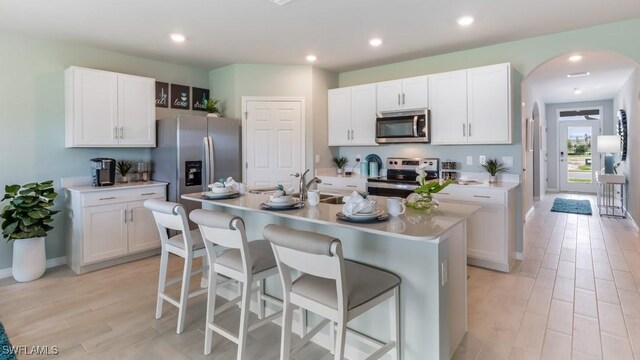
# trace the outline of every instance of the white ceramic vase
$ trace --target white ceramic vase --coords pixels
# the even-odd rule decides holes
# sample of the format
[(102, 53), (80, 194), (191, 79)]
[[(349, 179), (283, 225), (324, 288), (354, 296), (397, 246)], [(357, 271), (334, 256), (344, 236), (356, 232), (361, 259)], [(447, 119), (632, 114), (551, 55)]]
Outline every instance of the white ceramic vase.
[(337, 168), (337, 174), (341, 175), (343, 173), (343, 169), (341, 168)]
[(207, 117), (212, 117), (216, 118), (219, 117), (219, 114), (215, 113), (209, 113), (208, 112)]
[(46, 268), (45, 237), (37, 237), (39, 238), (19, 239), (13, 240), (13, 253), (12, 274), (15, 280), (19, 282), (26, 282), (35, 280), (39, 278), (44, 274)]
[(489, 181), (489, 183), (496, 183), (497, 181), (497, 179), (495, 175), (491, 175), (493, 176), (490, 176)]

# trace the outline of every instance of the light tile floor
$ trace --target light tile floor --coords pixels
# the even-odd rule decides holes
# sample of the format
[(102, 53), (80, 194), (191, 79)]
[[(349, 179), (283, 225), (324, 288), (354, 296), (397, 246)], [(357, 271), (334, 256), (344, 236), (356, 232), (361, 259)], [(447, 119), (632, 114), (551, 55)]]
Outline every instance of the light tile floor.
[[(536, 203), (535, 210), (525, 225), (525, 257), (510, 274), (506, 274), (473, 267), (469, 268), (469, 331), (453, 359), (555, 359), (605, 359), (620, 360), (640, 358), (640, 237), (629, 221), (598, 216), (594, 196), (563, 194), (548, 194), (544, 201)], [(591, 216), (549, 212), (555, 196), (590, 200), (595, 214)]]

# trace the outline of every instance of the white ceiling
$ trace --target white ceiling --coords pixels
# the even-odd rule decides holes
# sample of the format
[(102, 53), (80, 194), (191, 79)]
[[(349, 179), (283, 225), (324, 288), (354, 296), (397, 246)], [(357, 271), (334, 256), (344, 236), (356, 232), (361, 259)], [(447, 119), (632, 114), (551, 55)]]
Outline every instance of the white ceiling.
[[(579, 52), (584, 57), (579, 62), (569, 62), (569, 56), (575, 54), (569, 54), (552, 59), (535, 69), (526, 79), (527, 83), (544, 103), (556, 103), (610, 99), (614, 98), (637, 65), (635, 62), (621, 55), (603, 52)], [(590, 72), (590, 76), (567, 78), (569, 73)], [(576, 88), (582, 90), (582, 94), (573, 94)]]
[[(54, 0), (0, 0), (0, 29), (77, 42), (151, 58), (210, 69), (233, 63), (258, 63), (303, 64), (308, 53), (318, 55), (317, 66), (337, 71), (342, 71), (475, 47), (626, 19), (640, 17), (640, 0), (465, 0), (453, 1), (431, 0), (295, 0), (281, 6), (267, 0)], [(456, 20), (461, 15), (473, 15), (476, 21), (471, 27), (463, 29), (457, 25)], [(184, 33), (188, 40), (180, 46), (170, 42), (168, 34), (173, 32)], [(381, 36), (385, 43), (379, 48), (371, 48), (367, 41), (374, 36)]]

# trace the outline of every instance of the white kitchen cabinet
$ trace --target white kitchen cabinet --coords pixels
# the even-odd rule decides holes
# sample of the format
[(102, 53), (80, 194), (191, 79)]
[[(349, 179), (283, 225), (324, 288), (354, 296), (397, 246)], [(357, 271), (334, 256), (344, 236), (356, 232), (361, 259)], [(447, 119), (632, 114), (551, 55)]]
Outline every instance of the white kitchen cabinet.
[(509, 272), (516, 258), (515, 244), (516, 240), (516, 222), (515, 215), (516, 201), (515, 197), (516, 186), (508, 187), (484, 187), (477, 185), (451, 185), (433, 196), (439, 201), (469, 204), (479, 206), (480, 210), (472, 215), (467, 222), (467, 258), (469, 264), (505, 272)]
[(377, 98), (377, 112), (395, 111), (417, 109), (423, 109), (429, 106), (429, 76), (420, 76), (405, 79), (382, 82), (376, 84)]
[(376, 90), (375, 85), (371, 84), (329, 90), (328, 95), (328, 146), (374, 146), (378, 144), (375, 142), (376, 100)]
[(429, 89), (429, 95), (431, 122), (431, 144), (461, 144), (467, 142), (467, 71), (458, 71), (438, 74), (430, 76)]
[(509, 64), (500, 64), (467, 70), (468, 94), (468, 143), (489, 144), (511, 143), (511, 135), (512, 131), (510, 118)]
[(67, 219), (69, 228), (67, 243), (67, 263), (77, 274), (156, 254), (161, 246), (158, 232), (152, 214), (143, 205), (146, 199), (166, 200), (166, 183), (150, 182), (145, 184), (118, 185), (111, 187), (96, 188), (89, 186), (67, 186), (69, 219)]
[(489, 66), (433, 75), (430, 78), (430, 101), (432, 132), (432, 144), (442, 145), (463, 144), (509, 144), (512, 140), (511, 112), (510, 105), (510, 64), (499, 64)]
[(70, 67), (65, 72), (65, 147), (155, 147), (155, 79), (79, 67)]

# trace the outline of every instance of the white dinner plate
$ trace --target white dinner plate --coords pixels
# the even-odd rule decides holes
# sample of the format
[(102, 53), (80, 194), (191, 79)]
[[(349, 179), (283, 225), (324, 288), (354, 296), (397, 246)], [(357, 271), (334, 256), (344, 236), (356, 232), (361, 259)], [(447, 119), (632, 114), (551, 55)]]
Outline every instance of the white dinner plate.
[(352, 219), (359, 220), (371, 220), (376, 218), (384, 214), (384, 211), (383, 211), (379, 209), (371, 213), (357, 213), (349, 215), (345, 215), (348, 217)]
[(236, 192), (223, 193), (219, 193), (207, 192), (203, 193), (203, 197), (207, 199), (213, 199), (211, 200), (218, 199), (224, 199), (231, 198), (239, 196), (239, 194), (236, 190)]
[(276, 208), (287, 208), (292, 207), (296, 205), (300, 202), (298, 199), (293, 199), (287, 202), (275, 202), (267, 201), (266, 203), (269, 207)]

